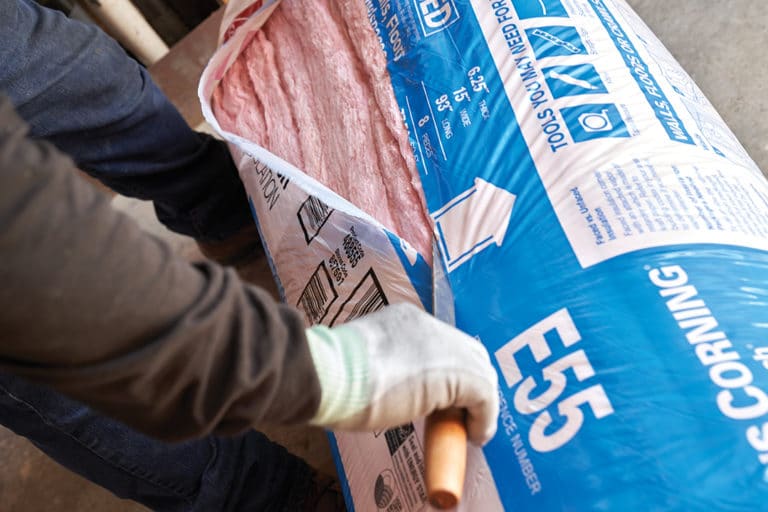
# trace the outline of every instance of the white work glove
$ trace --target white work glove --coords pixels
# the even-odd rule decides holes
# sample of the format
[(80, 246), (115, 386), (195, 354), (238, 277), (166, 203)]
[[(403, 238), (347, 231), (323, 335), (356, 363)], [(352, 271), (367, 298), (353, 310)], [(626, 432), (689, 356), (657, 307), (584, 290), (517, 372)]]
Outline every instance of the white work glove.
[(311, 423), (330, 429), (371, 431), (399, 426), (437, 410), (455, 407), (466, 409), (468, 439), (478, 445), (487, 443), (495, 434), (499, 409), (498, 380), (486, 350), (479, 341), (411, 305), (399, 304), (331, 329), (318, 325), (307, 330), (309, 346), (321, 385), (321, 404)]

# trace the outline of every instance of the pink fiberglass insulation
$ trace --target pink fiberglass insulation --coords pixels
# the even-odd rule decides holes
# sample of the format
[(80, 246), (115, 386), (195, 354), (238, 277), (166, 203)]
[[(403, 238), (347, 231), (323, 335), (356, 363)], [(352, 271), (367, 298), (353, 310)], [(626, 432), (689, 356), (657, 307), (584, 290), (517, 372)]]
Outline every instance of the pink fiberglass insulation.
[(411, 243), (426, 259), (431, 260), (431, 226), (425, 212), (418, 175), (409, 141), (386, 69), (386, 58), (368, 21), (364, 2), (360, 0), (314, 0), (308, 17), (308, 3), (300, 0), (284, 0), (230, 68), (214, 94), (213, 108), (221, 127), (257, 143), (310, 175), (378, 220), (389, 229)]

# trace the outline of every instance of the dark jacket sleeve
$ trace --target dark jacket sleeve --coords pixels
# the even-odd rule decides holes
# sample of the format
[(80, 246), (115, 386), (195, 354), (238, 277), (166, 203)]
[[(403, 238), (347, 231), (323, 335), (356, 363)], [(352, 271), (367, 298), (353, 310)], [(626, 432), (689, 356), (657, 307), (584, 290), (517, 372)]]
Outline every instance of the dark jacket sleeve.
[(111, 209), (108, 198), (80, 177), (71, 160), (46, 143), (26, 139), (26, 127), (7, 100), (0, 96), (0, 370), (52, 387), (153, 436), (166, 439), (181, 439), (215, 433), (231, 435), (259, 423), (286, 424), (307, 421), (319, 407), (320, 387), (307, 345), (300, 312), (275, 302), (263, 290), (242, 283), (234, 272), (208, 263), (192, 265), (172, 254), (167, 244), (142, 232), (131, 219)]

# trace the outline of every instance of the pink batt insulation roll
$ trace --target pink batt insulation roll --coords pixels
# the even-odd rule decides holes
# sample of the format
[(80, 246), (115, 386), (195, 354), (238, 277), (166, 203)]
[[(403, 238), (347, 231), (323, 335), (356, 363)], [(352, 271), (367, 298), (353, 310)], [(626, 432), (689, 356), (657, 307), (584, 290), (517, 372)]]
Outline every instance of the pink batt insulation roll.
[[(693, 81), (624, 0), (231, 0), (223, 23), (224, 41), (203, 74), (199, 91), (206, 120), (229, 142), (286, 301), (304, 311), (308, 323), (337, 326), (395, 302), (431, 305), (430, 267), (396, 236), (321, 184), (319, 179), (428, 254), (432, 232), (454, 298), (456, 326), (484, 344), (499, 375), (501, 405), (497, 435), (482, 449), (469, 450), (461, 511), (765, 511), (768, 492), (768, 206), (768, 182)], [(416, 512), (426, 509), (422, 422), (382, 432), (333, 434), (334, 453), (350, 509)], [(422, 187), (430, 222), (422, 214)], [(421, 188), (411, 183), (419, 169)]]
[(359, 0), (320, 0), (313, 2), (311, 18), (307, 16), (306, 3), (299, 0), (284, 0), (260, 31), (256, 32), (226, 74), (213, 96), (212, 106), (222, 128), (257, 143), (310, 175), (378, 220), (387, 228), (412, 244), (427, 260), (431, 254), (431, 227), (424, 208), (421, 188), (411, 146), (386, 68), (386, 57), (375, 34), (371, 29), (364, 3)]

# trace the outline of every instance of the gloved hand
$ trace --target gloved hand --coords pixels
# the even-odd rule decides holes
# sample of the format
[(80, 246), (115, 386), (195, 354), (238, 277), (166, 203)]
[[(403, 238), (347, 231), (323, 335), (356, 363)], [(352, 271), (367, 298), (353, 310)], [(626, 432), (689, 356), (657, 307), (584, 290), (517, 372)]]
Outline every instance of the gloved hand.
[(477, 340), (411, 305), (399, 304), (331, 329), (318, 325), (307, 330), (308, 343), (321, 385), (321, 404), (311, 423), (330, 429), (353, 430), (377, 430), (401, 425), (439, 409), (458, 407), (467, 409), (467, 428), (469, 440), (479, 445), (484, 444), (495, 435), (499, 408), (498, 380), (486, 350)]

